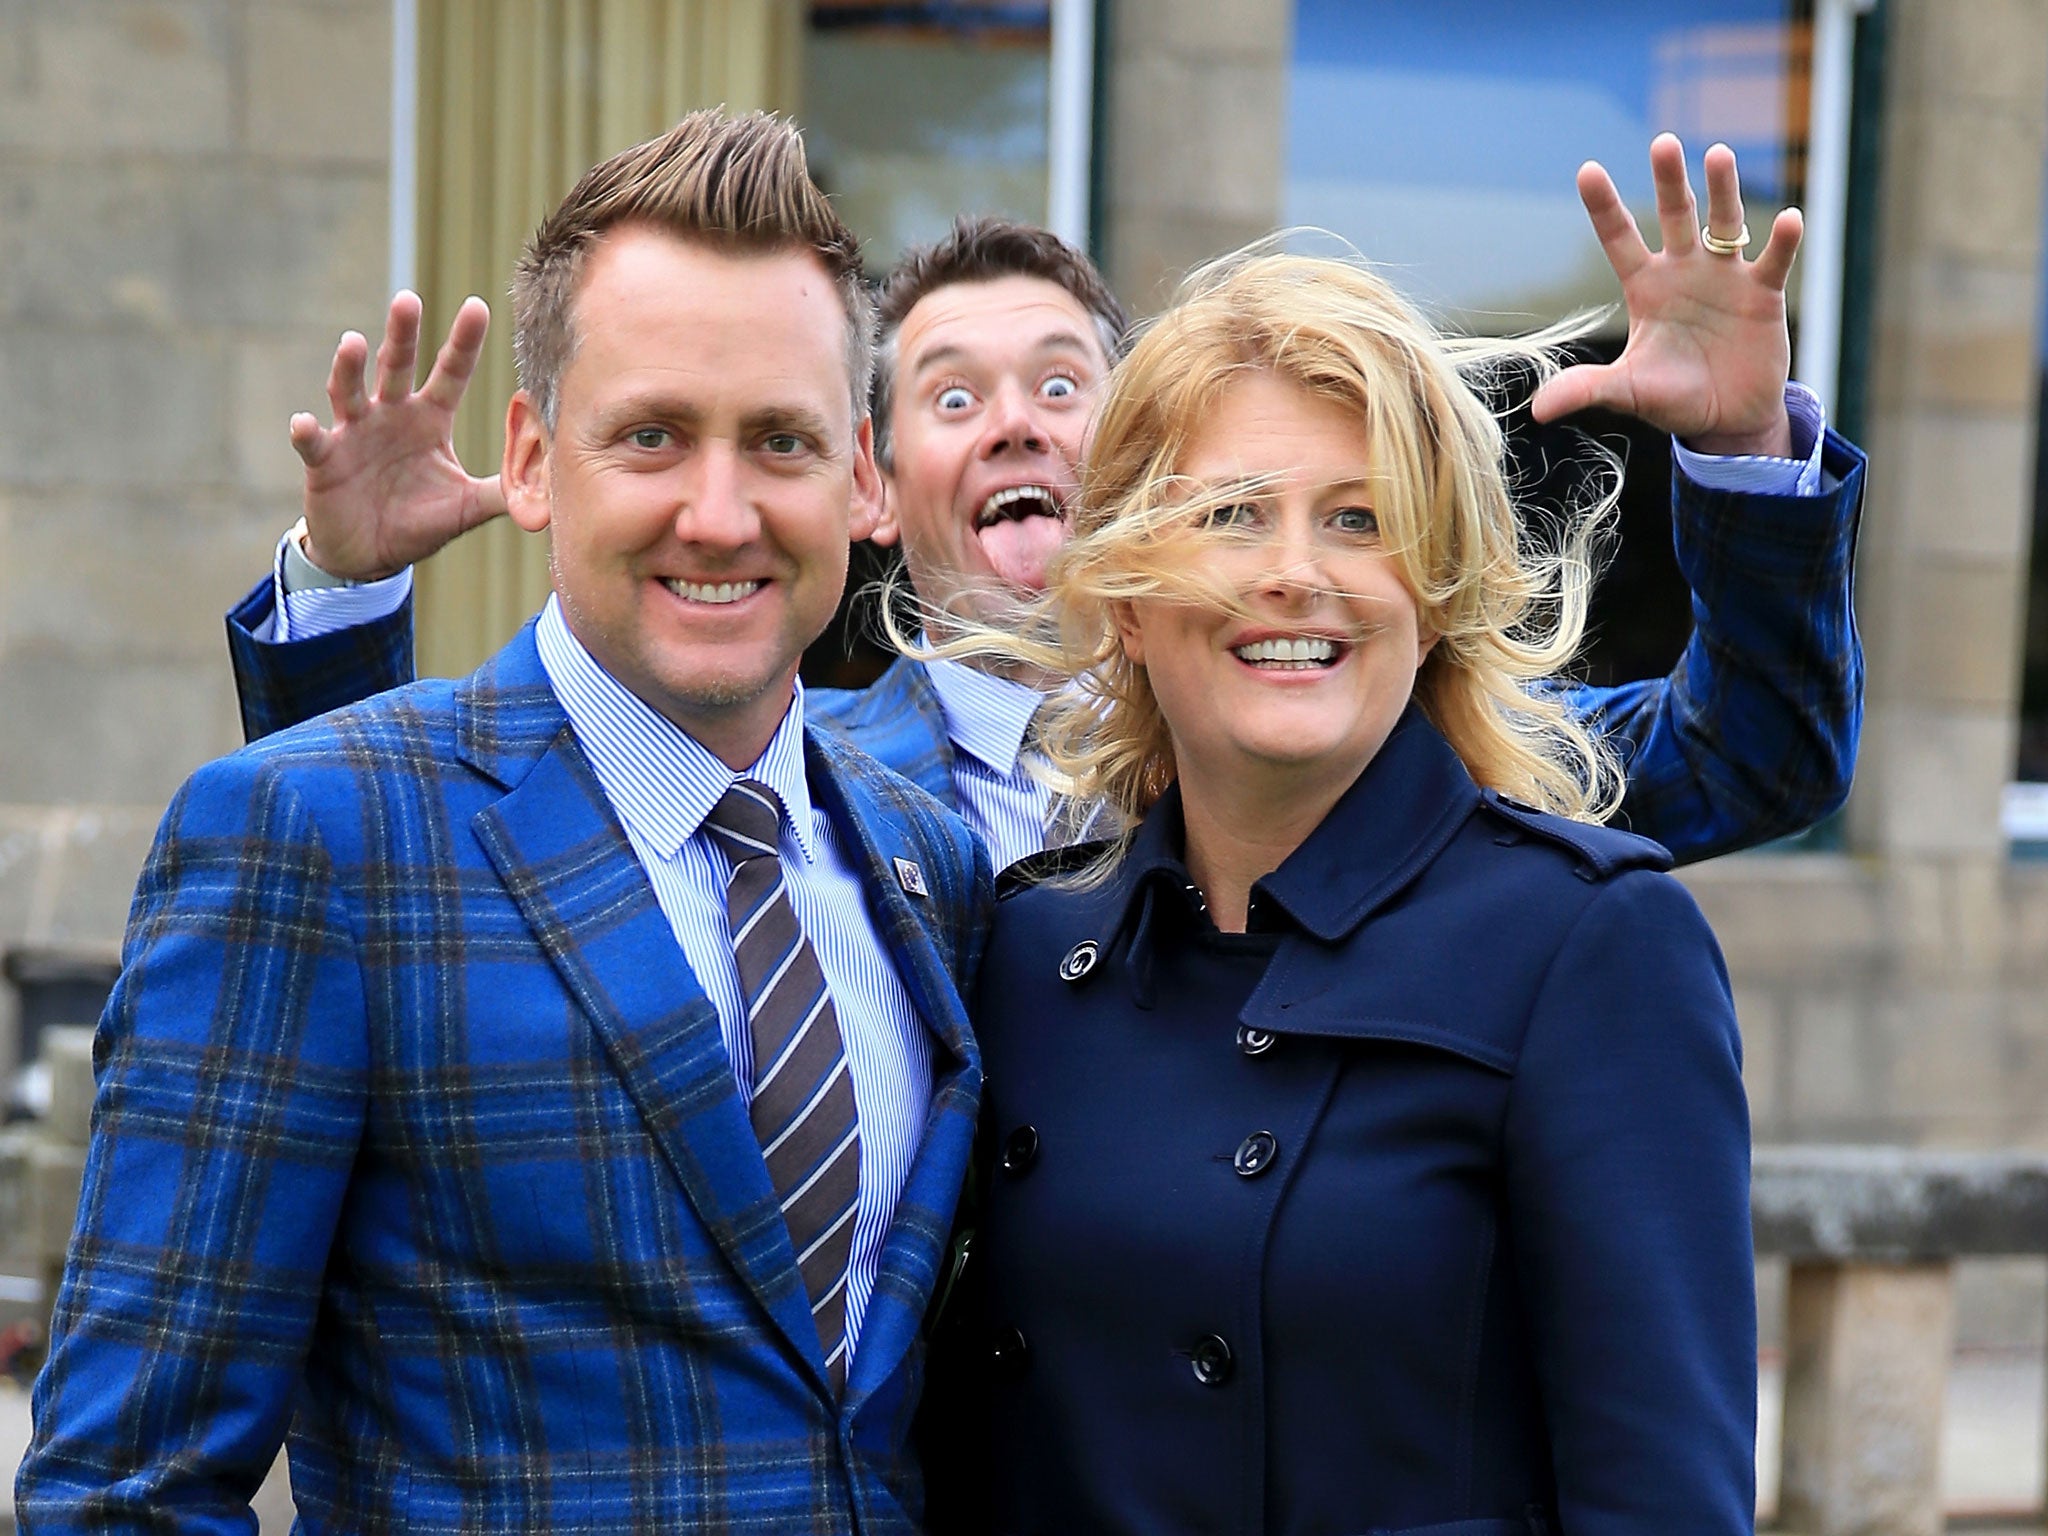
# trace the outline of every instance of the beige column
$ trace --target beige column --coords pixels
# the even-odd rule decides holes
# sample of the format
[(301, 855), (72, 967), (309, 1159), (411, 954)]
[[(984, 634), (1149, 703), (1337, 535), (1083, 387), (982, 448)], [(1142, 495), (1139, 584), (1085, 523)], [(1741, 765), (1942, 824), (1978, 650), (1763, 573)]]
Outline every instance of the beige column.
[(1102, 240), (1106, 274), (1134, 314), (1159, 309), (1177, 278), (1193, 265), (1271, 231), (1281, 219), (1288, 68), (1293, 38), (1293, 7), (1289, 0), (1118, 0), (1103, 9), (1108, 33), (1106, 142), (1096, 148), (1104, 173)]
[(1869, 661), (1869, 713), (1850, 819), (1857, 848), (1891, 855), (1982, 858), (1999, 854), (1998, 793), (2014, 769), (2019, 662), (2032, 502), (2044, 137), (2048, 137), (2048, 4), (2040, 0), (1891, 0), (1889, 23), (1870, 447), (1873, 469), (1862, 541), (1859, 608)]
[(1940, 1483), (1940, 1449), (1947, 1376), (1954, 1332), (1953, 1270), (1946, 1263), (1902, 1264), (1799, 1262), (1791, 1267), (1786, 1324), (1786, 1368), (1778, 1525), (1802, 1536), (1936, 1536), (1945, 1528)]

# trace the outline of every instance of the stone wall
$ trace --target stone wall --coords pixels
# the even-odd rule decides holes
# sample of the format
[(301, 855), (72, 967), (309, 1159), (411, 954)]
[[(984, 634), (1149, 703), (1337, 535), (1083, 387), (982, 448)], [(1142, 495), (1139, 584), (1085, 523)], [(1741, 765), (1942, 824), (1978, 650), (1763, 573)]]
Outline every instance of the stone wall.
[[(387, 271), (390, 0), (0, 0), (0, 951), (25, 941), (111, 947), (118, 939), (138, 865), (169, 794), (194, 766), (240, 742), (220, 616), (264, 564), (297, 499), (297, 465), (284, 436), (289, 411), (314, 406), (336, 334), (380, 316)], [(0, 1066), (14, 1031), (0, 1017)]]

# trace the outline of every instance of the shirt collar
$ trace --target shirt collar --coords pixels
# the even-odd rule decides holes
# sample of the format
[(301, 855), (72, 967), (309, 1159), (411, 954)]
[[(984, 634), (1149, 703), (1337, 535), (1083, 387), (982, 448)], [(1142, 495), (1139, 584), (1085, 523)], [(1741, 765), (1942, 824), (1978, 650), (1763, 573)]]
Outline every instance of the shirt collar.
[(749, 777), (769, 785), (783, 801), (786, 821), (806, 862), (816, 862), (811, 807), (804, 768), (802, 684), (796, 684), (793, 700), (760, 758), (741, 776), (609, 674), (569, 631), (556, 596), (550, 596), (536, 626), (536, 641), (543, 668), (617, 816), (661, 856), (673, 859), (738, 777)]
[(1036, 689), (948, 659), (931, 657), (923, 663), (939, 701), (951, 742), (994, 771), (1006, 776), (1015, 774), (1027, 729), (1046, 696)]

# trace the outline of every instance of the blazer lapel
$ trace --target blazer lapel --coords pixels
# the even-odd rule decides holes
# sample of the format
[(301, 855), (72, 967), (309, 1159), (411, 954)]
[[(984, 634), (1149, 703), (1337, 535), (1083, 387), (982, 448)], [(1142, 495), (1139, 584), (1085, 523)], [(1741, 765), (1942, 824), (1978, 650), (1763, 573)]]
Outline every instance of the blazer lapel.
[(849, 1376), (845, 1406), (850, 1414), (893, 1378), (914, 1340), (934, 1288), (969, 1159), (980, 1098), (980, 1056), (967, 1022), (959, 986), (895, 872), (898, 858), (915, 861), (922, 852), (906, 818), (871, 799), (843, 749), (812, 732), (807, 755), (813, 799), (839, 827), (865, 886), (875, 927), (916, 1006), (940, 1044), (926, 1125), (887, 1237)]
[(566, 986), (594, 1025), (665, 1159), (713, 1238), (824, 1388), (823, 1359), (788, 1233), (733, 1078), (715, 1010), (690, 970), (650, 885), (540, 668), (529, 629), (472, 681), (458, 732), (471, 763), (509, 787), (504, 797), (475, 816), (474, 829), (500, 878)]

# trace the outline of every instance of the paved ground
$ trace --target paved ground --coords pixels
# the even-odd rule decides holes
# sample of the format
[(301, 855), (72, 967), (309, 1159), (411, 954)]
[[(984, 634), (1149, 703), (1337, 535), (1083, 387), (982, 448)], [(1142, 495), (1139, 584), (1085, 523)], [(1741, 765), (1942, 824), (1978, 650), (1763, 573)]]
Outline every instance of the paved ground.
[[(1952, 1371), (1944, 1462), (1945, 1485), (1950, 1516), (1977, 1536), (2046, 1536), (2041, 1512), (2045, 1454), (2048, 1450), (2048, 1387), (2041, 1353), (1965, 1353)], [(12, 1473), (29, 1438), (28, 1395), (13, 1384), (0, 1383), (0, 1525), (12, 1529)], [(1766, 1360), (1761, 1374), (1758, 1459), (1760, 1508), (1766, 1521), (1775, 1506), (1781, 1377), (1776, 1360)], [(284, 1536), (291, 1524), (289, 1496), (280, 1465), (258, 1499), (262, 1536)]]

